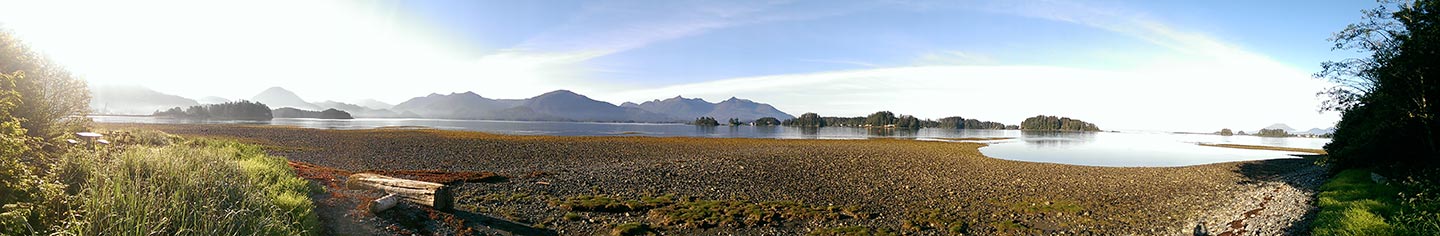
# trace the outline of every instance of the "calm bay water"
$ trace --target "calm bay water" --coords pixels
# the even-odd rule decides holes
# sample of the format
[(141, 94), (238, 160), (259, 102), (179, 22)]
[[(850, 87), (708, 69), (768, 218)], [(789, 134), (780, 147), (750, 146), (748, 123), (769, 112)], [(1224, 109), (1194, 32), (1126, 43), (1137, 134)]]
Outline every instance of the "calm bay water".
[(365, 129), (385, 127), (409, 126), (453, 130), (464, 130), (503, 134), (528, 135), (585, 136), (729, 137), (750, 138), (817, 139), (901, 138), (942, 141), (937, 138), (996, 137), (1009, 137), (1013, 139), (986, 142), (990, 146), (979, 149), (987, 156), (1013, 160), (1099, 166), (1182, 166), (1233, 161), (1290, 158), (1293, 152), (1236, 149), (1199, 146), (1195, 142), (1259, 145), (1319, 149), (1330, 139), (1308, 138), (1267, 138), (1251, 136), (1230, 136), (1136, 132), (1114, 133), (1068, 132), (1038, 132), (1011, 130), (958, 130), (954, 129), (882, 130), (837, 127), (813, 128), (779, 127), (700, 127), (682, 124), (654, 124), (563, 122), (494, 121), (426, 119), (366, 119), (338, 120), (281, 118), (268, 121), (199, 121), (146, 117), (94, 116), (94, 121), (110, 123), (192, 123), (259, 124), (325, 129)]

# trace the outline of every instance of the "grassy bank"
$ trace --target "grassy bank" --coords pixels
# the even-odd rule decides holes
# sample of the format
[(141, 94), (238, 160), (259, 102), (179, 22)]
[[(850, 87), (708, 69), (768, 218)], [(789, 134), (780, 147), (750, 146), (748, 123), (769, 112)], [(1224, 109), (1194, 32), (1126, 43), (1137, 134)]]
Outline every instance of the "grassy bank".
[(1433, 180), (1423, 181), (1412, 179), (1401, 181), (1390, 181), (1385, 184), (1378, 183), (1371, 177), (1370, 170), (1350, 169), (1341, 172), (1321, 187), (1318, 196), (1318, 206), (1320, 210), (1314, 223), (1313, 234), (1322, 236), (1377, 235), (1434, 235), (1440, 232), (1440, 212), (1435, 211), (1437, 201), (1433, 195)]
[(1393, 235), (1395, 228), (1385, 220), (1384, 216), (1393, 214), (1398, 205), (1394, 198), (1396, 190), (1392, 187), (1379, 184), (1372, 181), (1368, 171), (1358, 170), (1347, 170), (1341, 172), (1320, 187), (1317, 204), (1320, 210), (1314, 223), (1313, 234), (1318, 235)]
[[(256, 146), (224, 141), (200, 139), (174, 145), (151, 147), (143, 146), (127, 148), (123, 153), (108, 161), (98, 163), (88, 182), (90, 189), (80, 196), (85, 222), (72, 229), (78, 233), (107, 232), (163, 233), (192, 233), (214, 235), (248, 234), (285, 235), (305, 234), (318, 226), (308, 194), (313, 190), (306, 181), (295, 176), (282, 158), (267, 156)], [(116, 218), (109, 215), (134, 216)]]
[(315, 235), (319, 224), (309, 194), (317, 189), (293, 173), (284, 158), (266, 155), (258, 146), (216, 139), (185, 139), (158, 132), (126, 131), (106, 133), (117, 145), (95, 148), (74, 147), (58, 157), (51, 170), (51, 180), (64, 186), (63, 193), (55, 193), (60, 201), (46, 202), (48, 208), (62, 208), (70, 216), (57, 222), (49, 222), (51, 230), (35, 230), (32, 234), (47, 231), (65, 235)]

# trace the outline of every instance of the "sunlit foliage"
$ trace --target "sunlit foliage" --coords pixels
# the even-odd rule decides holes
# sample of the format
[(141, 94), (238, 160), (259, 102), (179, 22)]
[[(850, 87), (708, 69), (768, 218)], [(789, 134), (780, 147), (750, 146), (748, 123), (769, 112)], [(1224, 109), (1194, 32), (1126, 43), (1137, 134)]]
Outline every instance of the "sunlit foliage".
[(90, 94), (85, 81), (77, 78), (60, 66), (28, 48), (13, 33), (0, 28), (0, 73), (14, 74), (18, 72), (24, 74), (14, 78), (15, 90), (25, 101), (14, 108), (12, 115), (21, 120), (20, 124), (26, 131), (29, 136), (50, 140), (82, 128), (90, 121), (83, 116), (89, 113)]
[[(1403, 177), (1409, 181), (1399, 183), (1401, 207), (1392, 214), (1379, 215), (1397, 226), (1396, 235), (1440, 235), (1440, 198), (1434, 197), (1438, 180), (1432, 177), (1440, 164), (1440, 105), (1440, 60), (1440, 1), (1432, 0), (1381, 1), (1381, 6), (1364, 12), (1363, 21), (1348, 26), (1333, 35), (1334, 49), (1365, 53), (1369, 56), (1322, 63), (1323, 70), (1315, 76), (1335, 82), (1337, 86), (1320, 93), (1329, 98), (1321, 109), (1341, 112), (1342, 116), (1331, 141), (1325, 148), (1329, 155), (1323, 161), (1339, 170), (1354, 169), (1369, 169), (1397, 178)], [(1322, 208), (1321, 215), (1333, 214)]]

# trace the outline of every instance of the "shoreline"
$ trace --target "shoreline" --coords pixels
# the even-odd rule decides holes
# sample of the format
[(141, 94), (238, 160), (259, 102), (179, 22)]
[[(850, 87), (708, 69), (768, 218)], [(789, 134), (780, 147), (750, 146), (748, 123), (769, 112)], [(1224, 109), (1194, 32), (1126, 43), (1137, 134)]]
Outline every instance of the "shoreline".
[[(978, 152), (981, 142), (933, 142), (895, 139), (818, 140), (790, 139), (605, 136), (570, 137), (489, 134), (480, 132), (431, 129), (330, 130), (248, 125), (99, 124), (106, 129), (154, 129), (178, 135), (228, 138), (275, 147), (269, 151), (297, 162), (348, 171), (381, 170), (432, 170), (452, 172), (493, 172), (508, 179), (497, 183), (457, 183), (457, 215), (473, 223), (501, 219), (536, 230), (565, 234), (591, 234), (608, 232), (613, 225), (643, 222), (669, 234), (802, 234), (839, 227), (862, 227), (923, 234), (943, 233), (948, 227), (976, 234), (1188, 234), (1204, 211), (1243, 200), (1234, 198), (1259, 187), (1239, 183), (1272, 181), (1267, 173), (1290, 171), (1306, 163), (1297, 159), (1230, 162), (1178, 167), (1098, 167), (1016, 161), (986, 157)], [(646, 211), (608, 212), (567, 210), (553, 203), (577, 197), (596, 196), (630, 199), (661, 195), (745, 205), (769, 202), (792, 202), (808, 206), (830, 206), (862, 212), (836, 218), (804, 218), (780, 217), (751, 224), (690, 227), (657, 217), (668, 209), (692, 205), (678, 204)], [(392, 217), (367, 216), (356, 219), (345, 214), (330, 214), (328, 221), (357, 221), (372, 225), (382, 234), (400, 234), (385, 228), (405, 224)], [(320, 201), (323, 208), (342, 208), (354, 206), (324, 203), (345, 201)], [(409, 232), (455, 232), (424, 227)], [(494, 225), (469, 225), (477, 230)]]
[(1234, 144), (1196, 143), (1197, 145), (1201, 146), (1227, 148), (1240, 149), (1260, 150), (1279, 151), (1296, 152), (1312, 154), (1323, 155), (1328, 153), (1322, 149), (1294, 148), (1288, 147), (1256, 145)]

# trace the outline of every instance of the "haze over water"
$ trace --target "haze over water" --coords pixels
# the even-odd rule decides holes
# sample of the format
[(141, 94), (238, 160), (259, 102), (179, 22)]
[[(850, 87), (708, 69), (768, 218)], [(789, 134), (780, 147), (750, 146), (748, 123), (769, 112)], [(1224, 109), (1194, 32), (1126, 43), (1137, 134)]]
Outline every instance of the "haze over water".
[(986, 156), (1013, 160), (1099, 166), (1183, 166), (1235, 161), (1287, 158), (1294, 158), (1295, 152), (1237, 149), (1199, 146), (1194, 143), (1223, 143), (1321, 149), (1330, 139), (1316, 138), (1275, 138), (1251, 136), (1221, 136), (1217, 135), (1128, 132), (1122, 133), (1100, 132), (1049, 132), (1006, 130), (951, 129), (882, 130), (842, 127), (805, 128), (776, 126), (705, 127), (683, 124), (502, 121), (476, 120), (410, 119), (365, 119), (343, 120), (280, 118), (269, 121), (204, 121), (141, 117), (96, 116), (95, 121), (109, 123), (207, 123), (260, 124), (322, 129), (363, 129), (393, 127), (431, 128), (517, 135), (697, 137), (730, 138), (825, 139), (899, 138), (939, 141), (943, 138), (1007, 137), (1012, 139), (986, 142), (990, 145), (980, 149)]

